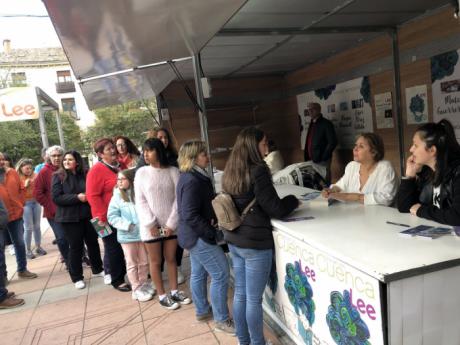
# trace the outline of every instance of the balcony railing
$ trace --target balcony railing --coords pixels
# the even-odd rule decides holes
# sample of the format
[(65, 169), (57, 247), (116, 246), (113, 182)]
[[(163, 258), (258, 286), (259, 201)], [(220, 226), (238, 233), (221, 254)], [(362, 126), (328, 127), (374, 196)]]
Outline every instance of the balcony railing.
[(55, 83), (56, 87), (56, 92), (59, 93), (66, 93), (75, 92), (75, 83), (72, 81), (69, 81), (65, 82), (59, 82)]

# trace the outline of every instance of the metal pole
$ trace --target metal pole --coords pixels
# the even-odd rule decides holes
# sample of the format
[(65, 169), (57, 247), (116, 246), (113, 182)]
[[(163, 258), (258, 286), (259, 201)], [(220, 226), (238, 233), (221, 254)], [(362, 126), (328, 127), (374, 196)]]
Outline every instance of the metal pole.
[(39, 90), (40, 89), (36, 88), (39, 117), (39, 123), (40, 131), (42, 142), (42, 144), (44, 148), (48, 148), (49, 146), (48, 138), (46, 129), (46, 125), (44, 115), (43, 109), (41, 104), (41, 100), (39, 96)]
[(393, 63), (394, 67), (394, 87), (395, 91), (394, 104), (396, 109), (395, 118), (396, 125), (398, 133), (398, 141), (400, 164), (400, 173), (402, 177), (404, 175), (405, 161), (404, 134), (404, 126), (402, 118), (401, 93), (401, 81), (399, 51), (398, 39), (397, 32), (396, 28), (391, 32), (392, 42)]
[(58, 109), (56, 112), (56, 118), (58, 133), (60, 142), (60, 146), (65, 150), (64, 134), (63, 133), (62, 124), (60, 114)]
[(210, 159), (210, 163), (208, 167), (208, 173), (210, 177), (213, 184), (214, 185), (213, 167), (212, 164), (208, 133), (206, 110), (204, 99), (201, 81), (201, 75), (199, 65), (199, 60), (198, 55), (193, 55), (193, 66), (197, 101), (202, 111), (198, 111), (200, 126), (201, 135), (201, 139), (205, 142), (208, 153)]

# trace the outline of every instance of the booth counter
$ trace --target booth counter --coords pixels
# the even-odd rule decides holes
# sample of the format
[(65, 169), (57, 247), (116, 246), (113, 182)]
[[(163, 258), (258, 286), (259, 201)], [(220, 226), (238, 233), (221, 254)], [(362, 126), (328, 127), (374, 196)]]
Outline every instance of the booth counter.
[[(439, 224), (407, 214), (400, 214), (397, 209), (383, 206), (366, 206), (355, 203), (336, 203), (330, 206), (318, 199), (306, 202), (288, 218), (310, 216), (315, 218), (291, 222), (273, 220), (277, 270), (272, 274), (264, 295), (264, 310), (297, 344), (373, 344), (409, 345), (414, 344), (460, 344), (460, 238), (448, 235), (435, 239), (426, 239), (419, 237), (403, 237), (398, 233), (408, 227), (386, 223), (387, 221), (413, 226)], [(311, 190), (293, 185), (276, 185), (277, 192), (282, 197), (289, 194), (299, 196)]]

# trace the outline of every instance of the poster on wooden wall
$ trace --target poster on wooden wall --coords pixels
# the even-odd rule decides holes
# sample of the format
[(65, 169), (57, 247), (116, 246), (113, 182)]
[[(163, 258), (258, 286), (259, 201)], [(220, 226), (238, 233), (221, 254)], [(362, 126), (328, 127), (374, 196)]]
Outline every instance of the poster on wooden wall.
[(437, 122), (444, 118), (445, 118), (451, 121), (455, 129), (457, 140), (460, 140), (460, 67), (459, 58), (460, 50), (458, 51), (452, 51), (432, 57), (431, 60), (431, 76), (432, 84), (433, 106), (433, 120)]
[(420, 124), (428, 122), (428, 109), (427, 86), (425, 85), (418, 85), (406, 89), (406, 115), (408, 124)]
[(333, 122), (336, 132), (340, 148), (353, 148), (357, 134), (365, 132), (373, 132), (372, 110), (370, 104), (370, 85), (368, 77), (362, 77), (342, 83), (334, 85), (297, 95), (298, 114), (300, 118), (301, 130), (301, 148), (304, 148), (309, 125), (311, 120), (305, 111), (308, 103), (315, 102), (320, 104), (323, 116), (327, 118)]
[(392, 128), (394, 127), (392, 107), (392, 96), (391, 92), (386, 92), (384, 93), (378, 94), (374, 96), (374, 101), (376, 117), (376, 125), (378, 129), (385, 128)]

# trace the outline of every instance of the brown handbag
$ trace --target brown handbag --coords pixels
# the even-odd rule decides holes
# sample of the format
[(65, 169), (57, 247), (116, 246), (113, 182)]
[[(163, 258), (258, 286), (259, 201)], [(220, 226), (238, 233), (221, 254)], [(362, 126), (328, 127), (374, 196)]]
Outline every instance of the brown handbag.
[(216, 217), (217, 217), (218, 227), (221, 230), (233, 231), (241, 225), (245, 217), (251, 208), (256, 202), (256, 197), (246, 206), (241, 215), (240, 215), (230, 194), (225, 192), (221, 192), (212, 200), (212, 204)]

